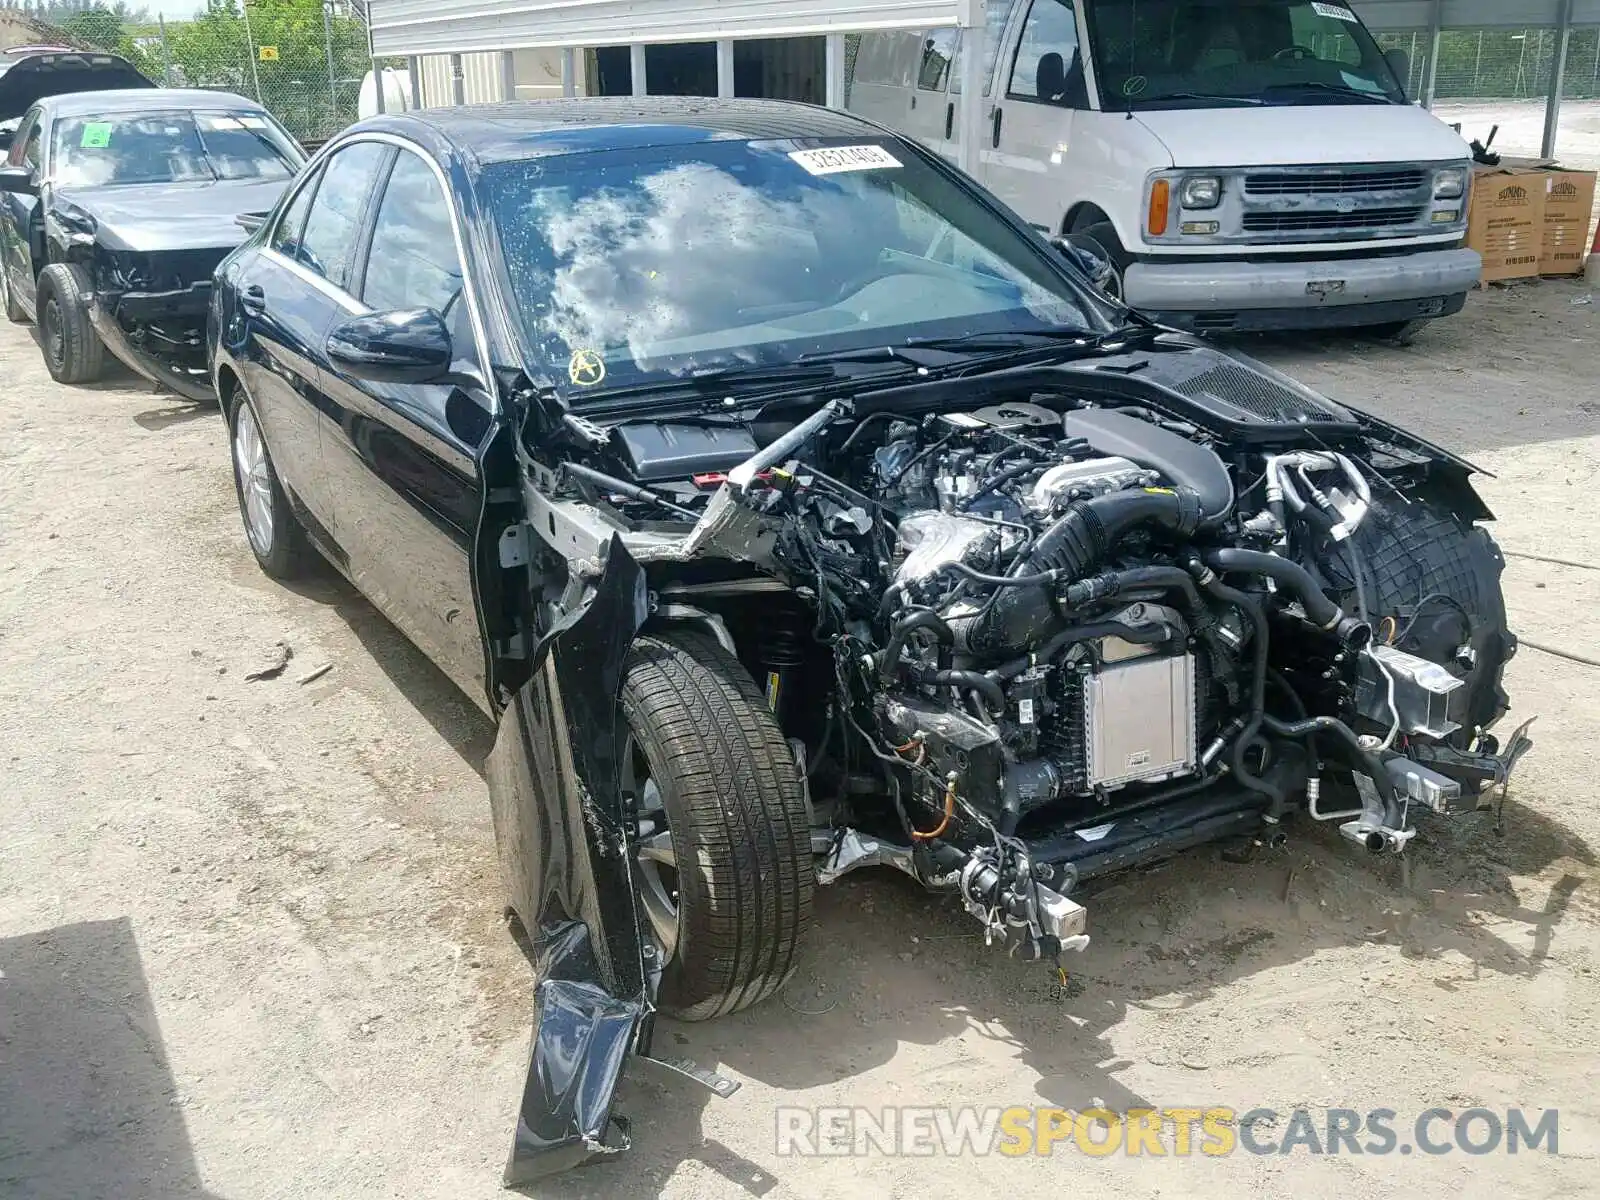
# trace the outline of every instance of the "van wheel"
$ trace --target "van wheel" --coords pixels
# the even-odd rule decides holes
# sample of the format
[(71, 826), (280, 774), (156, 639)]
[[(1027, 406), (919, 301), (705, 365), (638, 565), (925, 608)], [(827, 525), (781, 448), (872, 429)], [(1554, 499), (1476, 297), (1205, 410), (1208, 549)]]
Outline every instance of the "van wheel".
[(1103, 251), (1112, 268), (1108, 276), (1101, 281), (1102, 290), (1117, 301), (1123, 301), (1125, 296), (1125, 274), (1132, 258), (1121, 244), (1114, 226), (1109, 222), (1102, 221), (1074, 231), (1074, 236), (1096, 242)]
[(796, 765), (778, 724), (749, 673), (712, 638), (676, 633), (638, 638), (631, 651), (622, 688), (622, 788), (633, 796), (642, 826), (632, 874), (648, 929), (665, 961), (658, 999), (662, 1010), (681, 1020), (702, 1020), (738, 1011), (774, 994), (791, 975), (809, 922), (814, 882), (806, 804)]
[(1359, 332), (1372, 339), (1389, 342), (1402, 347), (1410, 346), (1428, 322), (1424, 320), (1404, 320), (1362, 327)]
[(39, 335), (47, 368), (57, 382), (71, 384), (94, 382), (102, 376), (104, 368), (104, 347), (88, 316), (89, 279), (84, 269), (76, 264), (51, 263), (39, 275), (37, 294)]

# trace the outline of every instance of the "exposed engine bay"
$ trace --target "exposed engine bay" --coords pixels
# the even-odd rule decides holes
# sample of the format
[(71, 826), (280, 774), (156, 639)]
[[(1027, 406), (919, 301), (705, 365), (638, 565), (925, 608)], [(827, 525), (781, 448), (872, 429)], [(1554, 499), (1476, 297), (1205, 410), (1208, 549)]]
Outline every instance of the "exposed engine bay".
[(797, 420), (771, 410), (752, 421), (636, 420), (574, 423), (591, 451), (543, 476), (530, 523), (569, 562), (568, 603), (597, 572), (583, 552), (619, 536), (650, 576), (652, 622), (690, 622), (712, 631), (760, 681), (807, 782), (819, 882), (862, 865), (888, 864), (959, 897), (993, 941), (1034, 958), (1087, 944), (1086, 910), (1071, 897), (1081, 881), (1224, 837), (1274, 841), (1291, 818), (1330, 822), (1364, 852), (1399, 853), (1416, 834), (1419, 812), (1450, 816), (1491, 806), (1529, 742), (1521, 729), (1502, 747), (1488, 731), (1508, 709), (1500, 677), (1517, 644), (1507, 629), (1499, 579), (1503, 563), (1463, 463), (1399, 430), (1336, 406), (1266, 369), (1195, 351), (1202, 375), (1134, 388), (1108, 367), (1040, 370), (963, 391), (958, 380), (814, 406)]

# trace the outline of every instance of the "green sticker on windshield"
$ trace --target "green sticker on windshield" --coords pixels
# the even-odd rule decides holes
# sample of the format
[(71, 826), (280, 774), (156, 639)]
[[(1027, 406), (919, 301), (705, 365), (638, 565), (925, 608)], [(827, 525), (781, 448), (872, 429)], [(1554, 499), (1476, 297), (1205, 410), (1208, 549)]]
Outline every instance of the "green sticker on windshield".
[(80, 144), (84, 148), (107, 148), (111, 139), (112, 124), (108, 122), (86, 122), (83, 127)]

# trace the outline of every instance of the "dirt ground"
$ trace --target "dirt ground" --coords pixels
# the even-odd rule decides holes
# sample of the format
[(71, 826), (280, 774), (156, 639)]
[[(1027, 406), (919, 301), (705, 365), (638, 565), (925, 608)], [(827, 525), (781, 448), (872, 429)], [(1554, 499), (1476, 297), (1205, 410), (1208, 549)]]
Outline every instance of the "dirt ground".
[[(25, 330), (3, 327), (0, 346), (0, 1195), (21, 1199), (495, 1197), (526, 1067), (533, 979), (503, 924), (481, 767), (493, 731), (416, 651), (332, 574), (291, 592), (256, 571), (239, 529), (220, 418), (126, 380), (89, 389), (53, 386)], [(1516, 719), (1539, 713), (1536, 749), (1515, 782), (1499, 837), (1491, 821), (1423, 822), (1408, 871), (1364, 858), (1319, 827), (1244, 865), (1211, 848), (1089, 891), (1091, 944), (1059, 991), (1045, 969), (986, 950), (971, 919), (891, 873), (861, 873), (820, 894), (805, 963), (780, 1000), (714, 1024), (660, 1026), (662, 1050), (716, 1066), (744, 1084), (728, 1102), (643, 1067), (631, 1067), (619, 1107), (635, 1122), (632, 1153), (538, 1188), (550, 1197), (934, 1197), (970, 1195), (1567, 1197), (1592, 1193), (1600, 1139), (1600, 906), (1594, 850), (1600, 843), (1600, 671), (1526, 648), (1509, 671)], [(1407, 350), (1340, 337), (1263, 339), (1244, 346), (1338, 397), (1409, 423), (1499, 472), (1483, 484), (1506, 548), (1600, 565), (1600, 307), (1580, 284), (1548, 284), (1482, 294)], [(1560, 1108), (1560, 1155), (1091, 1157), (799, 1159), (774, 1152), (778, 1104), (1152, 1106), (1396, 1109), (1401, 1133), (1426, 1108)], [(1600, 659), (1600, 571), (1514, 558), (1506, 575), (1514, 628), (1528, 638)], [(282, 642), (294, 656), (278, 679), (246, 679)]]

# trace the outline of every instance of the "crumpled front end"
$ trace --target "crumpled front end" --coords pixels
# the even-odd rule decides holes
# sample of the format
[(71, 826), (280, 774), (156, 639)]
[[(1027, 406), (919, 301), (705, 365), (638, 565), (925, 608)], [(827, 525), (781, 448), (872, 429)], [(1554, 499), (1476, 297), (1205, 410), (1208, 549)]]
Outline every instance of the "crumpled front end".
[(617, 713), (625, 656), (648, 611), (644, 573), (618, 542), (612, 543), (605, 570), (590, 598), (540, 642), (533, 677), (505, 714), (487, 769), (495, 832), (510, 901), (532, 942), (535, 962), (537, 1015), (530, 1066), (505, 1182), (513, 1187), (628, 1148), (626, 1123), (611, 1110), (626, 1055), (649, 1050), (655, 982), (647, 968), (627, 853), (628, 825), (619, 780)]
[(93, 292), (89, 301), (89, 314), (99, 335), (116, 356), (138, 373), (191, 399), (208, 400), (213, 395), (207, 369), (205, 333), (212, 288), (211, 273), (229, 250), (221, 249), (139, 252), (96, 248), (92, 263)]

